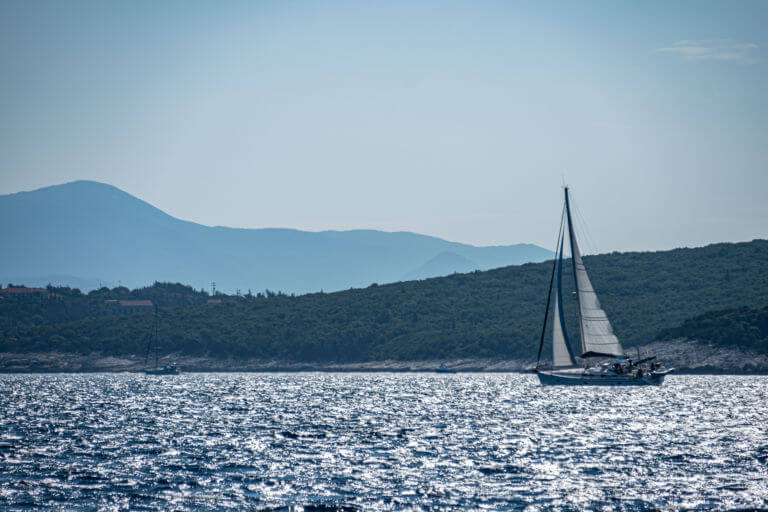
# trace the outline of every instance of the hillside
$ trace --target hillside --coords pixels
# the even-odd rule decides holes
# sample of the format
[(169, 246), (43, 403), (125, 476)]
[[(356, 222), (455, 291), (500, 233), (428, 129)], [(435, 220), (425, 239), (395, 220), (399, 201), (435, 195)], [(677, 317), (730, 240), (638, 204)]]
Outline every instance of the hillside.
[[(333, 293), (318, 293), (295, 297), (272, 294), (260, 297), (239, 298), (214, 306), (173, 307), (161, 310), (162, 341), (166, 352), (224, 357), (277, 358), (288, 360), (311, 361), (325, 360), (356, 361), (391, 359), (431, 359), (453, 357), (528, 357), (535, 354), (551, 265), (547, 263), (524, 265), (418, 281), (382, 285)], [(746, 243), (716, 244), (701, 248), (642, 253), (618, 253), (585, 257), (594, 285), (620, 339), (627, 345), (651, 341), (661, 329), (677, 326), (686, 319), (711, 310), (763, 305), (768, 294), (768, 241), (758, 240)], [(140, 354), (152, 319), (150, 313), (89, 319), (65, 324), (47, 325), (43, 314), (35, 325), (5, 327), (0, 335), (0, 352), (51, 351), (116, 354)], [(565, 307), (571, 319), (571, 332), (575, 332), (573, 303)]]
[(768, 354), (768, 305), (753, 309), (746, 307), (709, 312), (687, 320), (678, 326), (665, 329), (657, 336), (657, 340), (669, 340), (682, 338), (708, 342), (716, 346), (723, 347), (735, 346), (756, 351), (757, 353)]
[[(0, 196), (0, 239), (5, 241), (0, 256), (0, 283), (23, 283), (30, 286), (60, 285), (98, 287), (100, 282), (131, 287), (145, 286), (155, 281), (182, 282), (198, 288), (209, 288), (214, 281), (220, 290), (272, 289), (295, 293), (337, 290), (402, 280), (415, 273), (420, 277), (430, 277), (460, 271), (494, 268), (551, 258), (551, 251), (529, 244), (491, 247), (478, 247), (407, 232), (393, 233), (369, 230), (306, 232), (289, 229), (239, 229), (205, 226), (177, 219), (114, 187), (96, 182), (79, 181), (27, 192)], [(436, 257), (443, 264), (430, 264)]]
[[(24, 329), (39, 326), (78, 322), (106, 316), (114, 316), (125, 312), (114, 302), (122, 300), (136, 300), (149, 301), (153, 304), (145, 311), (153, 311), (154, 304), (164, 310), (170, 308), (181, 308), (204, 305), (212, 298), (224, 304), (246, 299), (243, 297), (229, 296), (219, 293), (213, 298), (206, 292), (176, 283), (156, 283), (151, 286), (130, 290), (124, 286), (111, 289), (104, 287), (85, 294), (76, 288), (48, 286), (44, 289), (20, 287), (0, 288), (0, 332), (8, 332), (15, 329)], [(12, 290), (17, 291), (26, 289), (29, 293), (7, 293)]]

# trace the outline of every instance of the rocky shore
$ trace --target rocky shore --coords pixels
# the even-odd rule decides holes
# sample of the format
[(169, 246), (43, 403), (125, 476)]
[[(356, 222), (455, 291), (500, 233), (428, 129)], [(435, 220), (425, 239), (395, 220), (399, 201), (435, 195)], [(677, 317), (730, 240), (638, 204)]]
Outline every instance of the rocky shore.
[[(699, 342), (695, 340), (680, 339), (671, 341), (658, 341), (638, 347), (642, 356), (646, 351), (654, 355), (667, 366), (675, 368), (677, 373), (700, 374), (768, 374), (768, 355), (758, 353), (752, 350), (746, 350), (736, 347), (720, 347), (707, 343)], [(633, 346), (627, 352), (631, 355), (638, 353)]]
[[(397, 372), (420, 371), (435, 371), (443, 364), (452, 371), (477, 372), (520, 372), (533, 365), (533, 361), (478, 359), (465, 359), (430, 361), (405, 361), (391, 360), (348, 363), (326, 362), (302, 362), (279, 360), (251, 359), (222, 359), (210, 357), (196, 357), (181, 355), (171, 355), (160, 359), (159, 364), (163, 365), (170, 362), (175, 362), (186, 372), (275, 372), (314, 371), (337, 372), (361, 372), (392, 371)], [(143, 356), (105, 356), (97, 354), (82, 355), (65, 353), (0, 353), (0, 373), (101, 372), (141, 372), (145, 366)]]
[[(303, 362), (256, 359), (221, 359), (210, 357), (195, 357), (176, 354), (161, 358), (160, 365), (173, 361), (177, 363), (184, 372), (278, 372), (287, 371), (364, 372), (386, 371), (401, 372), (435, 371), (442, 366), (457, 372), (519, 372), (528, 371), (535, 365), (533, 360), (466, 359), (413, 361), (388, 360), (353, 363), (319, 362)], [(651, 343), (638, 348), (642, 356), (647, 352), (654, 354), (667, 366), (676, 368), (678, 374), (768, 374), (768, 356), (751, 351), (731, 347), (723, 348), (691, 340), (675, 340)], [(144, 358), (140, 356), (107, 356), (96, 354), (82, 355), (78, 354), (49, 352), (45, 353), (0, 353), (0, 373), (140, 372), (144, 367)], [(628, 352), (633, 355), (637, 352), (633, 346)]]

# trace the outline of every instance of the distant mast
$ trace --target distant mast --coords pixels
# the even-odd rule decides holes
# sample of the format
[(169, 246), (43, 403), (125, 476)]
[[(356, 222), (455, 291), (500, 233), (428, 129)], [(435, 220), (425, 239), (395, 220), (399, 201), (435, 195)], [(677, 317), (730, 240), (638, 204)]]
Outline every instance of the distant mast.
[(159, 333), (158, 318), (158, 307), (155, 303), (154, 326), (155, 353), (155, 368), (159, 367), (159, 341), (158, 337)]

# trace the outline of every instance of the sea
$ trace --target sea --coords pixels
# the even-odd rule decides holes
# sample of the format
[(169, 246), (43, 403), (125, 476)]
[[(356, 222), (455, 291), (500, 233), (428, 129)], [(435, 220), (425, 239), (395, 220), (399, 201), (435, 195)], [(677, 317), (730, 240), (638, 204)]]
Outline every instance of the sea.
[(768, 507), (768, 376), (669, 376), (662, 387), (542, 387), (531, 374), (323, 373), (204, 373), (170, 376), (127, 374), (0, 374), (0, 510), (267, 510), (271, 511), (444, 510), (748, 510)]

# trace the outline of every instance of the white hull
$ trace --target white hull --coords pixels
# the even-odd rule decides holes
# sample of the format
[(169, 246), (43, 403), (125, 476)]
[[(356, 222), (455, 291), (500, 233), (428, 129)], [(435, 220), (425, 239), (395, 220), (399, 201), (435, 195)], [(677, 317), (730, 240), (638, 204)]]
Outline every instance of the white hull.
[(542, 385), (592, 385), (615, 386), (630, 386), (659, 385), (663, 383), (664, 378), (668, 372), (652, 372), (641, 377), (625, 374), (593, 374), (582, 371), (584, 370), (570, 371), (555, 371), (538, 371), (537, 375)]

